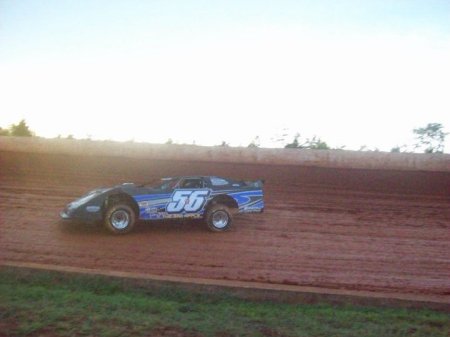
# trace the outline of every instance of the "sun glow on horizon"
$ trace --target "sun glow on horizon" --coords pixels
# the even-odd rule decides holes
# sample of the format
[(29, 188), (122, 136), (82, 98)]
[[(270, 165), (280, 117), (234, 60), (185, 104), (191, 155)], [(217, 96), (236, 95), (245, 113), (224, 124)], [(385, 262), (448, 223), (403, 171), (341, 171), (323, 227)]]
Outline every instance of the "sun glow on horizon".
[(186, 33), (148, 41), (139, 47), (112, 50), (94, 48), (91, 54), (77, 52), (72, 55), (46, 54), (34, 58), (0, 61), (0, 90), (3, 96), (0, 102), (0, 126), (5, 127), (24, 118), (38, 136), (51, 137), (72, 135), (78, 138), (107, 139), (122, 141), (132, 140), (164, 144), (169, 138), (178, 143), (205, 145), (218, 145), (224, 141), (234, 146), (246, 146), (258, 136), (263, 147), (281, 146), (274, 141), (279, 133), (288, 132), (286, 143), (298, 132), (304, 137), (319, 136), (331, 146), (358, 149), (363, 145), (384, 150), (412, 142), (412, 129), (433, 122), (442, 123), (446, 129), (450, 129), (450, 35), (379, 31), (351, 31), (346, 28), (336, 32), (319, 29), (309, 23), (278, 23), (234, 26), (215, 35), (207, 31), (195, 34), (186, 40)]

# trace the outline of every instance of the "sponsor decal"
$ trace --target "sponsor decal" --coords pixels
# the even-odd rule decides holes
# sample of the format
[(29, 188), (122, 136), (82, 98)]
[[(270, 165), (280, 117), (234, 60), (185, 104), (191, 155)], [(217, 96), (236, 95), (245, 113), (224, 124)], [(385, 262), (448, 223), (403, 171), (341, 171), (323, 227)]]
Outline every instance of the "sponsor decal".
[(87, 206), (86, 209), (87, 212), (94, 213), (100, 211), (100, 206)]

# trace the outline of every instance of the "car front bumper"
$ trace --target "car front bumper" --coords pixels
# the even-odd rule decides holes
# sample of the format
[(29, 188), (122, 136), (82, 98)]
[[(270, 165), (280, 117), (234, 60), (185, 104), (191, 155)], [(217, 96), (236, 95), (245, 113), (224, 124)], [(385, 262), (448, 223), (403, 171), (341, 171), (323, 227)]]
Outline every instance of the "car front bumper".
[(62, 211), (61, 211), (59, 215), (60, 215), (60, 218), (64, 220), (68, 220), (71, 219), (71, 218), (67, 212), (68, 211), (64, 210)]
[(61, 220), (73, 220), (90, 223), (97, 222), (102, 220), (102, 213), (100, 207), (96, 206), (88, 206), (84, 205), (81, 207), (75, 208), (71, 208), (67, 207), (59, 213)]

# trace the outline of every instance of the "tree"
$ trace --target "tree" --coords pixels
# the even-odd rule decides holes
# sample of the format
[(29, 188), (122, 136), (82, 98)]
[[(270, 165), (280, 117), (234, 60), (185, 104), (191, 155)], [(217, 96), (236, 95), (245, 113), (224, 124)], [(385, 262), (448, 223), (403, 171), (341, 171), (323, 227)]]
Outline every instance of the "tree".
[(0, 127), (0, 136), (9, 136), (10, 134), (9, 130), (8, 129), (4, 129)]
[(260, 140), (259, 136), (256, 136), (251, 142), (248, 146), (248, 148), (259, 148), (260, 146)]
[(289, 143), (285, 145), (285, 148), (304, 148), (299, 143), (300, 134), (298, 132), (294, 137), (294, 138), (292, 142), (293, 143)]
[(24, 137), (29, 137), (33, 136), (33, 135), (29, 128), (24, 119), (22, 119), (17, 125), (15, 124), (12, 125), (10, 129), (10, 134), (11, 136)]
[(285, 148), (305, 149), (324, 150), (330, 149), (326, 142), (322, 141), (319, 137), (313, 136), (312, 140), (308, 138), (302, 143), (299, 142), (300, 137), (300, 133), (297, 133), (294, 138), (293, 142), (286, 145)]
[(407, 145), (404, 145), (400, 146), (398, 145), (396, 146), (392, 148), (391, 148), (390, 152), (393, 153), (405, 153), (409, 150), (408, 149)]
[(326, 142), (323, 141), (319, 138), (315, 136), (310, 140), (311, 139), (307, 139), (307, 148), (311, 149), (326, 150), (330, 149)]
[(430, 123), (425, 127), (419, 128), (412, 130), (416, 137), (417, 142), (414, 147), (416, 149), (420, 148), (424, 150), (424, 153), (443, 153), (444, 147), (445, 138), (448, 133), (443, 132), (443, 125), (439, 123)]

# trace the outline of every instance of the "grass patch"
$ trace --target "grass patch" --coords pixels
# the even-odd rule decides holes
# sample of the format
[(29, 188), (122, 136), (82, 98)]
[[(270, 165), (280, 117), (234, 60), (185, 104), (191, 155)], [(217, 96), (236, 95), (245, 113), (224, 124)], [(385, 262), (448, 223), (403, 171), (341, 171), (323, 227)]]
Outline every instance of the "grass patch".
[(336, 306), (327, 304), (313, 305), (302, 304), (298, 305), (241, 300), (225, 294), (203, 294), (193, 293), (169, 286), (155, 288), (143, 287), (120, 280), (97, 276), (70, 275), (52, 272), (22, 271), (5, 268), (0, 270), (0, 336), (200, 336), (313, 336), (317, 337), (350, 336), (410, 336), (417, 337), (448, 336), (450, 329), (449, 317), (446, 313), (427, 310), (360, 307), (346, 305)]

